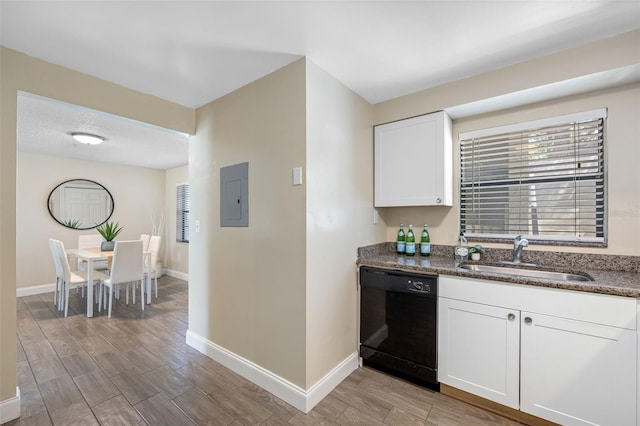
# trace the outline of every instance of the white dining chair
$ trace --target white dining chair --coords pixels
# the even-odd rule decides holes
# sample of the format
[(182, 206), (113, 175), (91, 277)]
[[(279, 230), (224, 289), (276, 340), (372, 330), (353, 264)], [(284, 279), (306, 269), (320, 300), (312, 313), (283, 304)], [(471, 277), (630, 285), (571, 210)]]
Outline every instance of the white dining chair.
[[(64, 316), (68, 317), (69, 291), (74, 288), (79, 288), (87, 285), (87, 279), (86, 274), (82, 271), (75, 272), (71, 271), (65, 248), (63, 242), (58, 240), (53, 240), (53, 243), (56, 249), (58, 257), (62, 270), (63, 279), (62, 282), (62, 290), (64, 294), (64, 300), (62, 303), (62, 294), (59, 298), (59, 305), (64, 305)], [(93, 278), (94, 282), (90, 285), (94, 285), (108, 278), (106, 275), (94, 270)], [(63, 309), (60, 306), (59, 309)]]
[(54, 239), (49, 239), (49, 245), (56, 271), (56, 280), (54, 292), (54, 306), (58, 306), (58, 310), (63, 309), (62, 305), (62, 293), (64, 276), (61, 263), (58, 252), (56, 244)]
[(106, 301), (104, 299), (106, 290), (109, 289), (108, 313), (108, 317), (111, 318), (114, 288), (126, 283), (127, 285), (127, 303), (128, 299), (129, 284), (134, 284), (134, 290), (136, 283), (140, 282), (142, 310), (144, 310), (144, 287), (143, 283), (144, 277), (143, 242), (140, 240), (133, 240), (129, 241), (118, 241), (115, 245), (113, 259), (109, 277), (101, 281), (102, 287), (100, 294), (99, 305), (98, 310), (100, 311)]
[(141, 240), (143, 241), (143, 251), (147, 251), (148, 249), (149, 244), (151, 235), (147, 234), (141, 234), (140, 239)]
[[(78, 235), (78, 249), (95, 248), (100, 248), (101, 244), (104, 240), (100, 234), (87, 234), (83, 235)], [(94, 269), (101, 270), (108, 268), (108, 261), (105, 260), (101, 261), (94, 261)], [(77, 270), (86, 270), (87, 262), (80, 259), (78, 259), (77, 264)]]
[[(156, 235), (150, 237), (150, 240), (147, 251), (149, 252), (149, 256), (147, 268), (147, 278), (149, 279), (149, 283), (152, 277), (155, 282), (155, 297), (158, 298), (158, 293), (157, 276), (159, 271), (156, 270), (157, 266), (158, 255), (161, 242), (161, 237)], [(151, 290), (149, 287), (149, 293)]]

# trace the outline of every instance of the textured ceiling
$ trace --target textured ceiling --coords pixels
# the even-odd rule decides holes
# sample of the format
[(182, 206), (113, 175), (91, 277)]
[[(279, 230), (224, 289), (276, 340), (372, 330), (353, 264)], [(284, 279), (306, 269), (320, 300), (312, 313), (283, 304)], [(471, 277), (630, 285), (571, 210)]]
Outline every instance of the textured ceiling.
[[(145, 93), (193, 108), (199, 107), (239, 88), (301, 57), (305, 56), (371, 103), (375, 103), (640, 28), (640, 0), (551, 0), (341, 1), (62, 1), (0, 0), (0, 40), (3, 46)], [(128, 144), (129, 156), (133, 156), (134, 145)]]
[[(18, 99), (18, 116), (17, 129), (18, 149), (22, 151), (92, 161), (96, 161), (159, 169), (168, 169), (188, 164), (188, 135), (131, 120), (29, 94), (19, 94)], [(71, 132), (84, 132), (107, 137), (101, 145), (84, 145), (71, 138)]]

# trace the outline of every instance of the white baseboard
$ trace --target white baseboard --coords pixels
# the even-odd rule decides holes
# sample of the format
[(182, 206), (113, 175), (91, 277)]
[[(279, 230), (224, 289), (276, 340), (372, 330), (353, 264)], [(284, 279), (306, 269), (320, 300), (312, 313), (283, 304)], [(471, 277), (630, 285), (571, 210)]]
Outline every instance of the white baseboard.
[(189, 274), (187, 273), (182, 272), (169, 269), (163, 269), (163, 274), (167, 274), (166, 275), (171, 277), (180, 279), (185, 281), (189, 281)]
[(237, 355), (197, 334), (188, 329), (186, 336), (187, 344), (271, 393), (303, 412), (307, 413), (326, 396), (352, 372), (358, 368), (358, 356), (357, 351), (350, 355), (325, 376), (307, 390), (305, 390), (281, 377), (246, 359)]
[(16, 288), (16, 297), (21, 297), (26, 296), (47, 293), (55, 291), (55, 282), (50, 284), (46, 284), (33, 286), (28, 287)]
[(355, 370), (360, 367), (358, 352), (354, 352), (345, 359), (310, 388), (306, 393), (306, 410), (300, 410), (306, 413), (310, 411), (328, 395), (348, 376)]
[(3, 424), (19, 417), (21, 409), (20, 392), (19, 387), (16, 387), (16, 396), (2, 401), (0, 401), (0, 424)]
[[(16, 297), (20, 297), (40, 294), (52, 292), (55, 290), (55, 283), (51, 283), (49, 284), (45, 284), (33, 286), (28, 287), (16, 288)], [(163, 269), (163, 273), (171, 277), (177, 278), (185, 281), (189, 281), (189, 277), (188, 273), (181, 272), (167, 269)]]

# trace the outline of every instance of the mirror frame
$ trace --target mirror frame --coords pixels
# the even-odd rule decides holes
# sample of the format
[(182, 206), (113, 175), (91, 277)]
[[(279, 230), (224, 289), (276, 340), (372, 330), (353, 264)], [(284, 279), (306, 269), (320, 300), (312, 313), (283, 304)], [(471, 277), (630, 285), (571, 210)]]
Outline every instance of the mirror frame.
[[(59, 224), (69, 229), (80, 230), (88, 230), (96, 228), (101, 225), (108, 221), (112, 216), (115, 209), (115, 204), (113, 196), (107, 188), (101, 184), (95, 181), (88, 179), (78, 178), (70, 179), (60, 183), (51, 190), (47, 199), (47, 208), (51, 217)], [(70, 182), (74, 182), (75, 181), (80, 181), (89, 182), (94, 184), (100, 187), (105, 190), (109, 197), (110, 201), (110, 206), (111, 208), (108, 216), (102, 222), (92, 226), (86, 227), (79, 227), (75, 228), (67, 225), (59, 220), (54, 214), (51, 208), (52, 204), (52, 200), (51, 199), (55, 191), (64, 185)]]

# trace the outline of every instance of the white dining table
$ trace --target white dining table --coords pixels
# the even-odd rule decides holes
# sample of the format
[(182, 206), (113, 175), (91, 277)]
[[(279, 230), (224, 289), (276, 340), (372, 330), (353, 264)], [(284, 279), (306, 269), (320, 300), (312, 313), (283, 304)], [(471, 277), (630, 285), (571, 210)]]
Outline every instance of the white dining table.
[[(87, 283), (93, 283), (94, 261), (109, 260), (113, 258), (114, 251), (103, 251), (87, 249), (66, 249), (67, 254), (87, 262)], [(147, 272), (144, 284), (147, 294), (147, 304), (151, 304), (150, 274), (148, 273), (149, 267), (150, 252), (146, 251), (144, 253), (144, 261)], [(94, 285), (87, 285), (87, 317), (93, 317), (94, 303), (93, 304), (94, 292)]]

